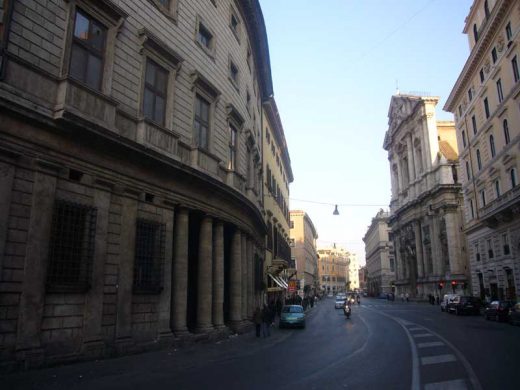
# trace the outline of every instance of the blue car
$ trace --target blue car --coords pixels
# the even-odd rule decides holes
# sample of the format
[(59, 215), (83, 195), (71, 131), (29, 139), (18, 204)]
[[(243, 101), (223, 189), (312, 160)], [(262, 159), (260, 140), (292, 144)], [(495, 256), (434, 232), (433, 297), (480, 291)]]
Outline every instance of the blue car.
[(303, 307), (300, 305), (286, 305), (282, 307), (281, 315), (279, 323), (279, 328), (292, 327), (296, 327), (305, 328), (305, 315)]

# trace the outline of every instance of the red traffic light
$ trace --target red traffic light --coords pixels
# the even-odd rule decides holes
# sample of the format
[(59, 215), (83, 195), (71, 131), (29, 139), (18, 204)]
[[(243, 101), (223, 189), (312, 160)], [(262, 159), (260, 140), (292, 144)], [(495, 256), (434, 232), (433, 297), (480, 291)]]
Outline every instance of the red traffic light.
[(455, 281), (451, 281), (451, 285), (454, 286), (458, 285), (457, 284), (457, 282)]

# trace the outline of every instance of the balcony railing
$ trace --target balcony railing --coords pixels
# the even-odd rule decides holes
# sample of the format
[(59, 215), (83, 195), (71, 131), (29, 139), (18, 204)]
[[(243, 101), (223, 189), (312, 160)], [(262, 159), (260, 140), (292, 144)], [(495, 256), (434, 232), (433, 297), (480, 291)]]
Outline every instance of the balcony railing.
[(501, 219), (501, 216), (506, 216), (512, 212), (513, 206), (520, 204), (520, 186), (517, 186), (508, 191), (481, 209), (480, 210), (480, 219), (486, 221), (491, 222), (495, 222)]

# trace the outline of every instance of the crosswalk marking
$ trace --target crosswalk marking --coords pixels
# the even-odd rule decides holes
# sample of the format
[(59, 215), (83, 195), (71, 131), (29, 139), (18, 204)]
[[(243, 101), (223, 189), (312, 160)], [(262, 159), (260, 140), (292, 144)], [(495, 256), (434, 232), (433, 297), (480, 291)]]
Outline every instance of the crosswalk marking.
[(419, 334), (412, 334), (412, 337), (417, 338), (430, 337), (434, 336), (430, 333), (421, 333)]
[(411, 331), (425, 330), (423, 329), (425, 328), (418, 327), (412, 327), (408, 329)]
[(437, 355), (433, 356), (421, 357), (421, 364), (424, 365), (436, 364), (449, 362), (456, 361), (456, 359), (454, 355), (450, 354), (447, 354), (443, 355)]
[(465, 380), (461, 379), (455, 379), (457, 380), (446, 381), (442, 382), (430, 383), (424, 385), (424, 390), (466, 390), (467, 386)]
[(424, 348), (433, 347), (442, 346), (446, 345), (442, 342), (436, 341), (435, 342), (431, 342), (419, 343), (417, 345), (418, 348)]

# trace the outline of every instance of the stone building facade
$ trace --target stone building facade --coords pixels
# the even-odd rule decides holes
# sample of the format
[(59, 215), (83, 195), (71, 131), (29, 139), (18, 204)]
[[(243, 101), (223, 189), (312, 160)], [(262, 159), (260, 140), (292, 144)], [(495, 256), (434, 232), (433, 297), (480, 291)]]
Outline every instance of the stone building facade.
[(412, 297), (425, 298), (428, 294), (441, 295), (447, 292), (467, 292), (467, 252), (462, 227), (462, 197), (454, 122), (436, 122), (435, 108), (439, 98), (397, 94), (391, 98), (389, 113), (389, 127), (386, 133), (383, 148), (387, 150), (391, 176), (392, 193), (388, 223), (391, 230), (395, 250), (396, 294), (407, 293)]
[(348, 291), (349, 288), (348, 283), (350, 253), (344, 249), (338, 248), (334, 245), (333, 247), (323, 248), (318, 248), (318, 275), (321, 287), (321, 291), (325, 294), (330, 293), (337, 294), (335, 293)]
[(313, 223), (308, 214), (302, 210), (290, 210), (290, 233), (292, 246), (291, 250), (292, 256), (296, 263), (297, 277), (300, 283), (301, 294), (305, 296), (314, 296), (320, 285), (318, 278), (318, 257), (316, 247), (316, 242), (318, 235)]
[(388, 226), (389, 213), (381, 209), (372, 220), (370, 225), (363, 239), (365, 244), (366, 264), (366, 287), (367, 291), (370, 296), (378, 296), (382, 293), (386, 294), (393, 292), (393, 286), (395, 282), (395, 263), (393, 243), (390, 239), (390, 230)]
[(520, 190), (518, 173), (520, 161), (520, 112), (518, 108), (518, 99), (520, 88), (520, 4), (516, 1), (506, 0), (474, 1), (465, 22), (464, 32), (468, 37), (470, 54), (443, 109), (454, 113), (457, 130), (457, 139), (462, 170), (461, 179), (465, 207), (464, 230), (467, 238), (473, 295), (495, 299), (520, 299)]
[(3, 367), (24, 366), (125, 353), (194, 338), (212, 338), (230, 329), (237, 332), (249, 326), (255, 302), (261, 296), (266, 228), (263, 211), (262, 164), (262, 104), (273, 94), (266, 31), (258, 1), (108, 0), (27, 1), (3, 0), (1, 35), (0, 130), (0, 360)]

